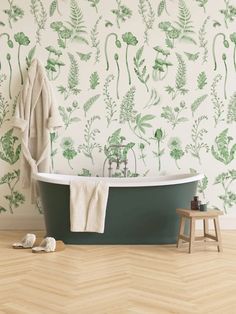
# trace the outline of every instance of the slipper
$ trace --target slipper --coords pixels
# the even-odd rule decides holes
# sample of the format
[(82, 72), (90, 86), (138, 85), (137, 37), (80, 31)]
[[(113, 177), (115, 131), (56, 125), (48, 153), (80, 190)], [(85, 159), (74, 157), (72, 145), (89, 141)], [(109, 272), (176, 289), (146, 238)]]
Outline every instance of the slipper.
[(65, 243), (64, 245), (63, 241), (57, 241), (52, 237), (46, 237), (46, 238), (42, 240), (42, 241), (38, 247), (33, 247), (32, 250), (33, 253), (48, 253), (57, 251), (61, 251), (65, 249)]
[(29, 233), (25, 235), (20, 242), (14, 243), (12, 245), (13, 248), (16, 249), (27, 249), (32, 248), (35, 243), (36, 239), (36, 238), (35, 234), (31, 234)]

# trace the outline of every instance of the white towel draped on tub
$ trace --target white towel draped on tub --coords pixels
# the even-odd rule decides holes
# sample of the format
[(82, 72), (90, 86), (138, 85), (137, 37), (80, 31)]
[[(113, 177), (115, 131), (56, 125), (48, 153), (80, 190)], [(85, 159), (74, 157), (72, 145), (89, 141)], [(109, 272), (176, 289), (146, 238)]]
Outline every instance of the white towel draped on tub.
[(108, 184), (104, 182), (84, 182), (75, 180), (70, 182), (70, 226), (72, 232), (92, 232), (103, 233), (104, 231), (106, 210), (109, 188)]

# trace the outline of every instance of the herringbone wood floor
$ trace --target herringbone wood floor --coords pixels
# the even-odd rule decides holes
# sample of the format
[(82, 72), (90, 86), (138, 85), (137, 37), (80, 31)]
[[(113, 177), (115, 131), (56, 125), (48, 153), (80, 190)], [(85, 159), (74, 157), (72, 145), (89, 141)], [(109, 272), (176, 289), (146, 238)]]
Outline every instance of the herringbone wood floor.
[[(223, 253), (218, 253), (216, 248), (198, 249), (192, 254), (188, 254), (185, 249), (177, 250), (174, 245), (152, 246), (67, 246), (65, 251), (47, 254), (32, 254), (30, 250), (15, 250), (11, 248), (11, 243), (22, 238), (25, 232), (0, 231), (0, 313), (19, 314), (42, 314), (53, 313), (82, 314), (121, 314), (175, 313), (182, 314), (232, 314), (236, 313), (236, 231), (230, 232), (223, 232)], [(42, 237), (43, 232), (36, 232), (38, 237)]]

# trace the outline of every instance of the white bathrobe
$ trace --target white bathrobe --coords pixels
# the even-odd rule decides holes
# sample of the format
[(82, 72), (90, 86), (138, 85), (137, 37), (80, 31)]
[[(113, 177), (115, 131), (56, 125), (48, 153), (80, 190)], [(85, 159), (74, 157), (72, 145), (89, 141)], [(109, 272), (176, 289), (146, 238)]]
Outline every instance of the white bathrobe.
[(21, 181), (24, 188), (31, 188), (32, 196), (32, 202), (36, 202), (35, 195), (35, 186), (32, 181), (32, 174), (39, 172), (52, 172), (50, 154), (50, 129), (56, 128), (62, 126), (61, 118), (58, 112), (51, 87), (43, 66), (37, 59), (34, 59), (28, 71), (28, 75), (26, 79), (17, 104), (15, 115), (13, 119), (13, 126), (20, 129), (21, 133), (22, 150), (21, 167)]

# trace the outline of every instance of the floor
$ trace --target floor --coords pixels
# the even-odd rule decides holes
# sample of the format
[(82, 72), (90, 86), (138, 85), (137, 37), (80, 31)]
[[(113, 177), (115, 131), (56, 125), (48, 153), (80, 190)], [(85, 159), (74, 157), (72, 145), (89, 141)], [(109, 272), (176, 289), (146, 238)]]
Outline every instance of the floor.
[[(224, 252), (219, 254), (214, 247), (198, 249), (192, 254), (187, 254), (185, 248), (178, 250), (174, 245), (152, 246), (79, 246), (66, 245), (66, 250), (62, 252), (43, 254), (32, 254), (30, 250), (16, 250), (11, 248), (11, 243), (23, 237), (25, 231), (0, 231), (0, 313), (18, 314), (42, 314), (53, 313), (82, 314), (130, 314), (167, 313), (190, 314), (194, 313), (199, 314), (236, 314), (236, 231), (224, 231), (222, 235)], [(43, 232), (35, 232), (39, 238), (43, 236)]]

